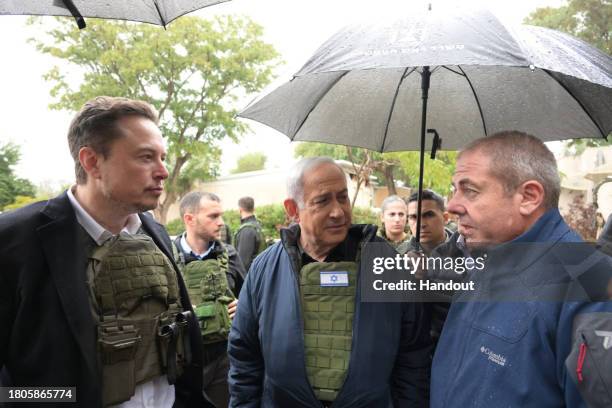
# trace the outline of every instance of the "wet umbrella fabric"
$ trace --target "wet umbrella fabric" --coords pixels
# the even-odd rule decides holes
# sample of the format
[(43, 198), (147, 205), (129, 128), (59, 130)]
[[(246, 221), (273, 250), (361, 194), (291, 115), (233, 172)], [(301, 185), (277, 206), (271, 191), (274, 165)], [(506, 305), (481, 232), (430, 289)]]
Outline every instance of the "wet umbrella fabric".
[(3, 0), (0, 4), (0, 14), (21, 15), (37, 15), (74, 16), (80, 29), (85, 27), (83, 17), (89, 17), (135, 21), (165, 26), (178, 17), (201, 8), (202, 8), (229, 0)]
[(612, 131), (612, 58), (582, 41), (554, 30), (530, 26), (507, 26), (488, 11), (436, 10), (414, 15), (392, 22), (349, 26), (337, 33), (319, 48), (293, 79), (246, 108), (239, 116), (258, 121), (278, 130), (293, 140), (323, 142), (361, 147), (384, 152), (424, 149), (425, 128), (435, 128), (443, 140), (442, 148), (454, 150), (464, 146), (472, 140), (503, 130), (518, 130), (533, 134), (545, 141), (586, 137), (605, 137)]
[(586, 137), (606, 137), (612, 129), (612, 58), (582, 41), (556, 31), (532, 26), (506, 27), (489, 12), (450, 14), (430, 12), (389, 23), (346, 27), (328, 40), (290, 81), (245, 109), (239, 116), (259, 121), (278, 130), (294, 140), (324, 142), (362, 147), (378, 151), (416, 150), (420, 149), (422, 67), (429, 66), (432, 71), (428, 102), (427, 127), (436, 129), (444, 140), (443, 149), (458, 149), (471, 140), (502, 130), (516, 129), (533, 134), (545, 141)]

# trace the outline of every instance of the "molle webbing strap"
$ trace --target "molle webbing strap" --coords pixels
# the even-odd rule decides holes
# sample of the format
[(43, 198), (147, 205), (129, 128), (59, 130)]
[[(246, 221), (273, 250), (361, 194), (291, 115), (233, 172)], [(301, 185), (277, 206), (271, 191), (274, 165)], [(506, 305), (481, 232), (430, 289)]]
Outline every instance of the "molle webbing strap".
[(94, 282), (98, 304), (101, 314), (117, 314), (119, 309), (124, 308), (132, 309), (138, 306), (138, 302), (151, 297), (156, 298), (168, 305), (177, 302), (178, 296), (178, 288), (174, 270), (165, 256), (155, 245), (149, 237), (142, 235), (125, 235), (121, 234), (95, 250), (92, 255), (93, 259), (101, 263), (98, 267)]
[[(304, 336), (307, 376), (318, 399), (325, 401), (334, 401), (343, 384), (348, 370), (351, 349), (356, 287), (357, 266), (356, 262), (334, 262), (328, 263), (316, 262), (305, 265), (302, 269), (300, 275), (300, 289), (304, 322)], [(348, 286), (321, 286), (321, 272), (333, 272), (335, 271), (347, 272), (348, 278)]]

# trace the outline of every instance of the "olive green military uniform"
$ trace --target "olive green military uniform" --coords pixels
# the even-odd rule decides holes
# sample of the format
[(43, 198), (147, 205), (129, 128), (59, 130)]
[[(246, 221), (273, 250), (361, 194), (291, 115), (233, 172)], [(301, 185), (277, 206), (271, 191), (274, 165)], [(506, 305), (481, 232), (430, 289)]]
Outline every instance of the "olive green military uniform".
[(181, 244), (181, 235), (174, 242), (176, 253), (177, 262), (180, 266), (200, 326), (204, 348), (203, 391), (207, 398), (218, 407), (227, 407), (229, 403), (229, 394), (227, 380), (229, 365), (227, 354), (227, 338), (231, 324), (227, 308), (230, 303), (238, 297), (246, 271), (236, 251), (232, 246), (216, 241), (210, 246), (210, 250), (201, 257), (196, 256)]
[(246, 269), (248, 271), (251, 264), (257, 255), (264, 251), (266, 247), (265, 236), (264, 237), (262, 226), (255, 216), (251, 216), (241, 220), (241, 224), (234, 237), (235, 246)]

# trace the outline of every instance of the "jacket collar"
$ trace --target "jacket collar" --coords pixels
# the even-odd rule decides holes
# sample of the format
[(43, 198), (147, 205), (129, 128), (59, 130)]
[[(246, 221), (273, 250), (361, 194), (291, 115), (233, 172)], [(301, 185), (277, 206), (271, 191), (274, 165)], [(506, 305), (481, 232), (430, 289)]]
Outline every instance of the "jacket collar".
[[(295, 272), (299, 272), (301, 268), (301, 251), (299, 247), (300, 227), (298, 224), (294, 224), (286, 228), (281, 229), (280, 233), (282, 245), (290, 257)], [(349, 227), (347, 235), (359, 242), (368, 242), (376, 238), (377, 227), (375, 225), (365, 224), (354, 224)], [(377, 238), (381, 240), (383, 238)]]
[(530, 228), (511, 242), (515, 243), (542, 242), (547, 242), (556, 241), (571, 231), (568, 225), (563, 220), (557, 208), (553, 208), (544, 213)]

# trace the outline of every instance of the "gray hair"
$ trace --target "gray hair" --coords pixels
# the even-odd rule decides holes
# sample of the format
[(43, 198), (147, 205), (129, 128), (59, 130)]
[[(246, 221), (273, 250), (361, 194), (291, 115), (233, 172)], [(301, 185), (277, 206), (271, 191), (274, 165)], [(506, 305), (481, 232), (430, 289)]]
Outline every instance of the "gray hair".
[(389, 205), (395, 202), (399, 202), (406, 204), (405, 200), (400, 197), (397, 195), (390, 195), (385, 198), (382, 203), (381, 206), (382, 213), (384, 214)]
[(299, 208), (304, 208), (304, 182), (303, 177), (307, 172), (324, 164), (331, 164), (337, 167), (344, 175), (344, 171), (332, 158), (322, 156), (320, 157), (311, 157), (303, 158), (295, 164), (291, 170), (287, 179), (287, 192), (288, 198), (293, 199), (297, 204)]
[(194, 191), (188, 193), (181, 199), (179, 207), (180, 213), (182, 219), (186, 213), (197, 213), (200, 209), (202, 199), (204, 198), (210, 201), (219, 202), (221, 201), (219, 197), (216, 194), (207, 192)]
[(560, 179), (555, 158), (553, 154), (542, 141), (534, 136), (518, 131), (502, 131), (490, 136), (475, 140), (459, 152), (457, 159), (467, 152), (482, 152), (490, 159), (490, 173), (501, 181), (505, 191), (510, 195), (523, 183), (530, 180), (538, 181), (543, 186), (545, 194), (543, 204), (545, 210), (558, 207), (560, 192)]

